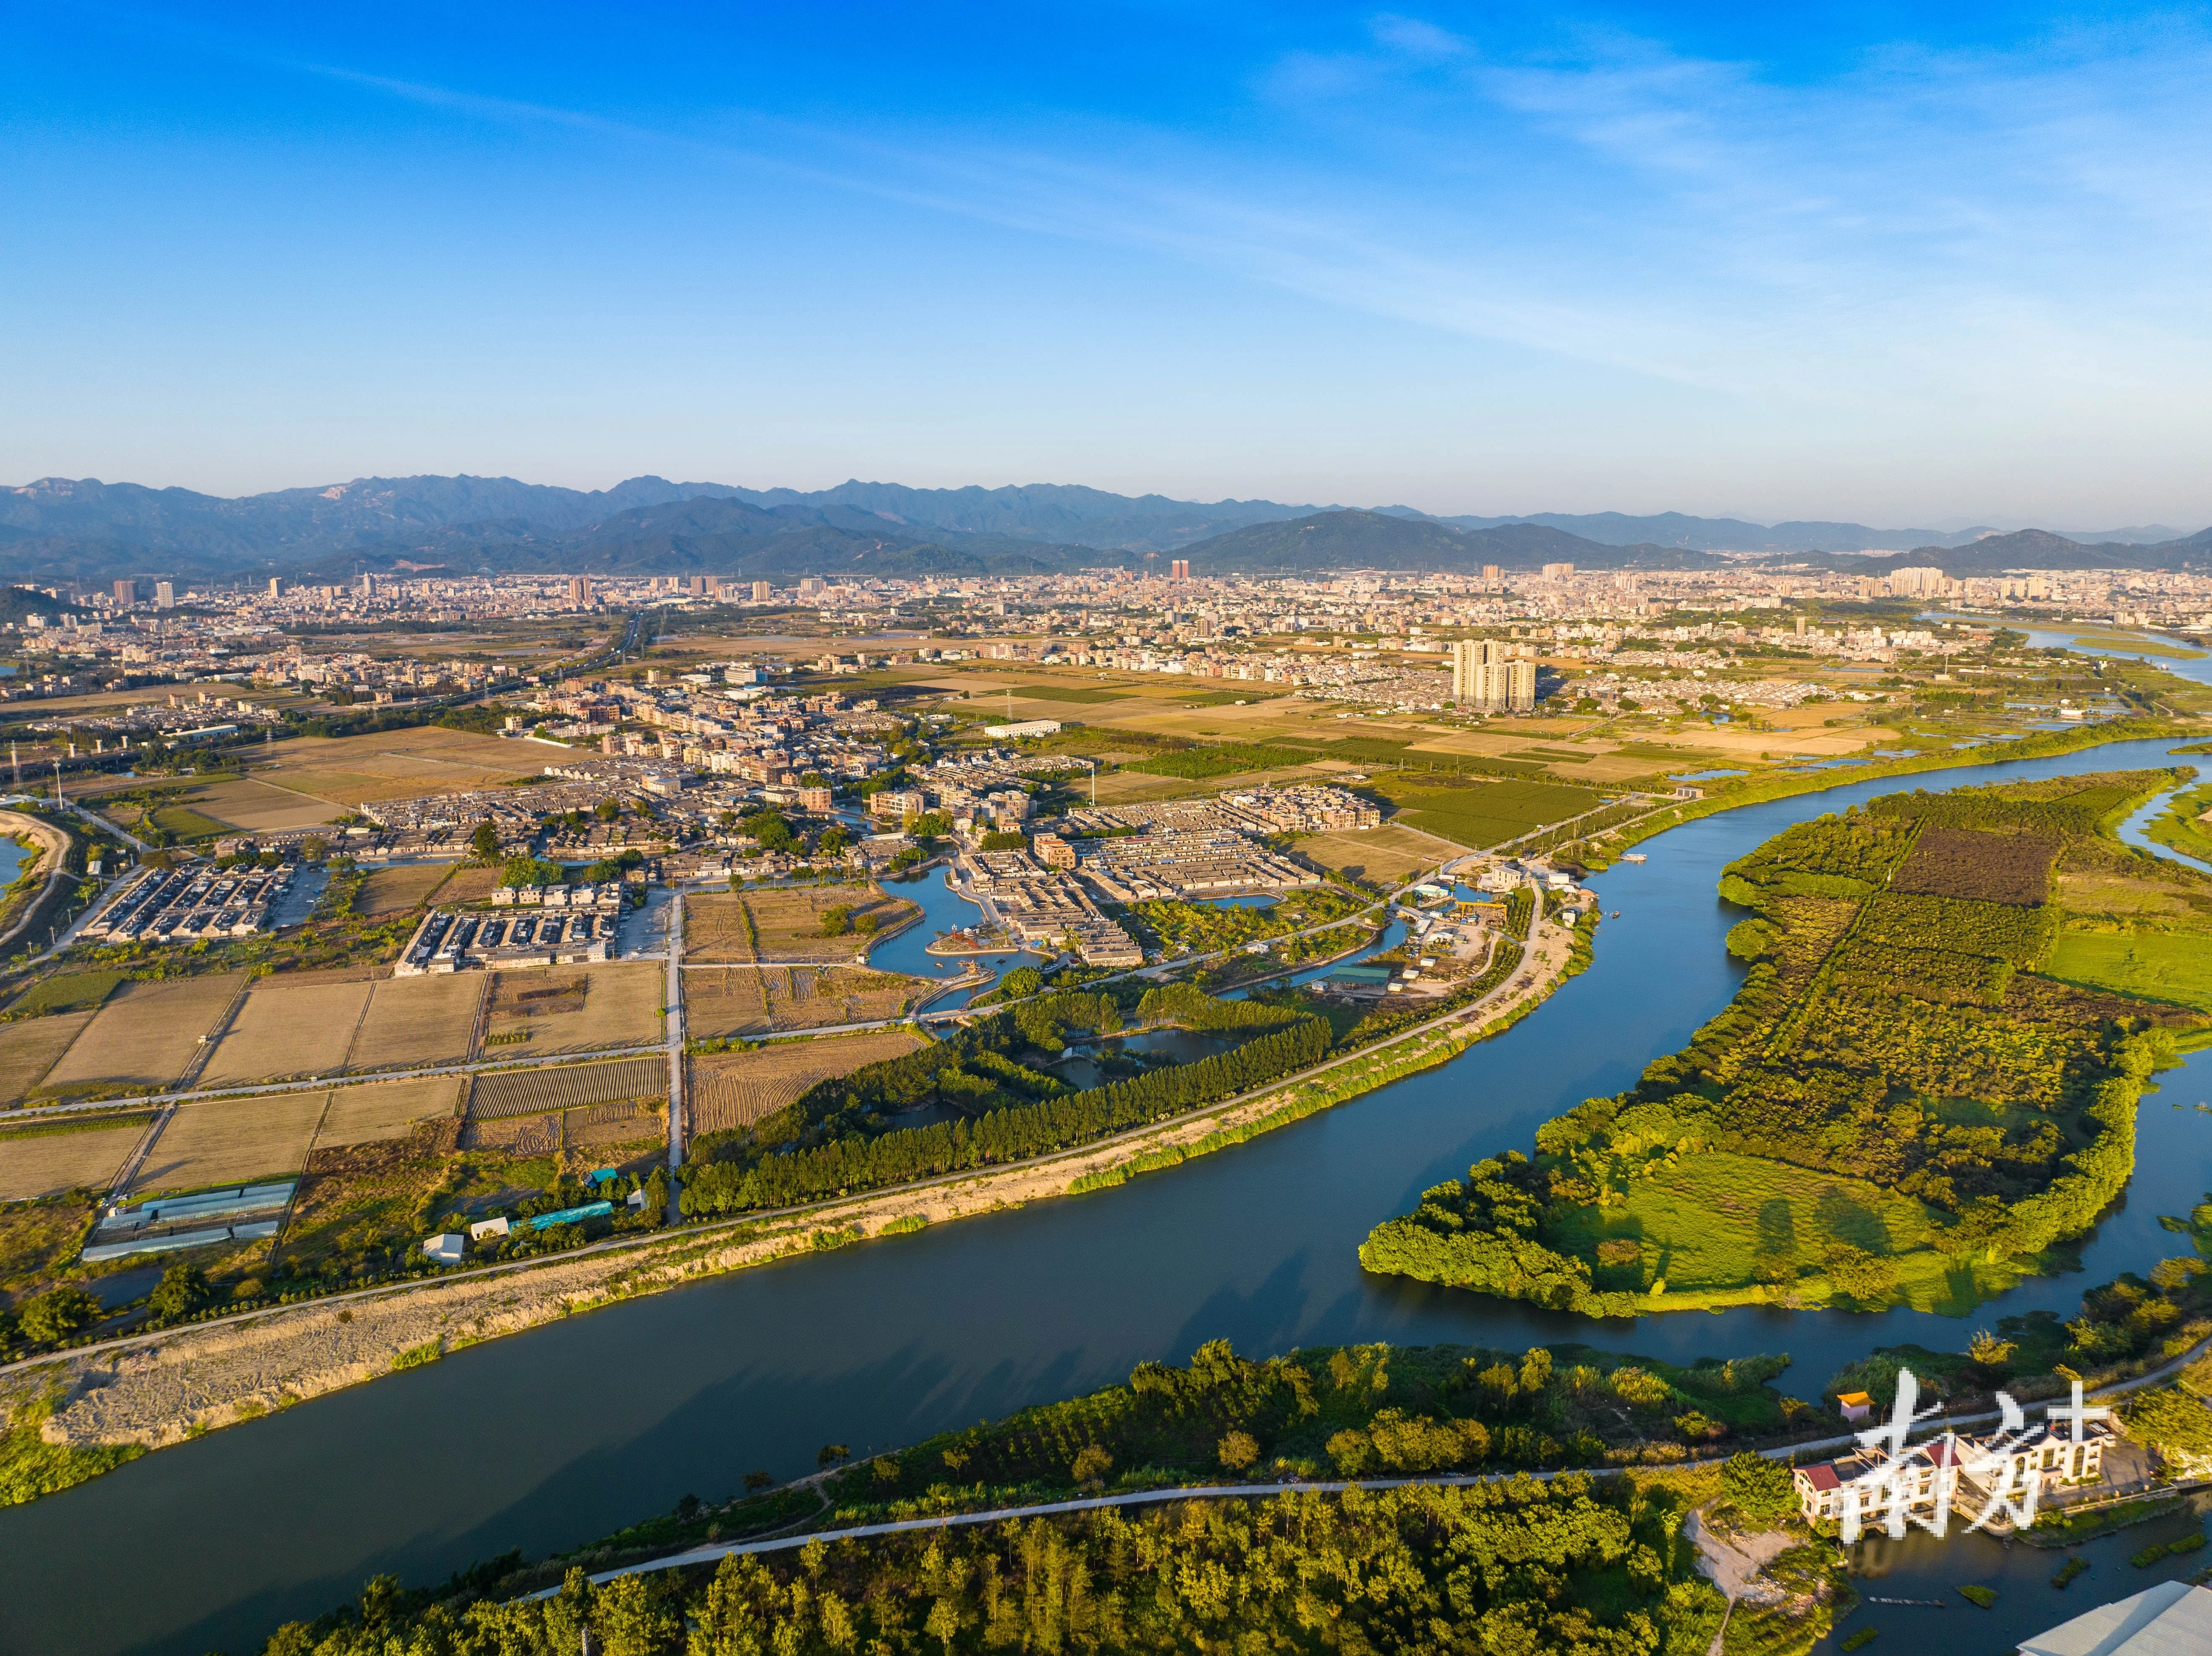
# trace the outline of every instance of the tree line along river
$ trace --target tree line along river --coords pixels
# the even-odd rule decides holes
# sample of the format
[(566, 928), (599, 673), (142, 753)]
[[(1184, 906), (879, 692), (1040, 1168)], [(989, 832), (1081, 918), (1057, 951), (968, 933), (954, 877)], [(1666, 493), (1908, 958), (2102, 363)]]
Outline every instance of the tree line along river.
[(1255, 1354), (1351, 1341), (1528, 1345), (1573, 1340), (1674, 1360), (1786, 1350), (1796, 1359), (1781, 1387), (1810, 1397), (1841, 1363), (1879, 1344), (1960, 1347), (1975, 1326), (2038, 1307), (2075, 1315), (2081, 1289), (2175, 1251), (2156, 1216), (2186, 1212), (2212, 1182), (2212, 1116), (2188, 1107), (2212, 1092), (2212, 1056), (2167, 1074), (2142, 1107), (2136, 1181), (2083, 1248), (2081, 1274), (2034, 1279), (1963, 1321), (1903, 1310), (1873, 1315), (1753, 1308), (1599, 1323), (1361, 1272), (1355, 1251), (1371, 1227), (1500, 1145), (1529, 1146), (1537, 1124), (1591, 1095), (1620, 1090), (1729, 1001), (1740, 978), (1722, 943), (1733, 918), (1714, 890), (1722, 866), (1790, 824), (1889, 792), (2166, 764), (2176, 743), (2161, 739), (1841, 787), (1703, 818), (1645, 843), (1650, 859), (1593, 877), (1606, 912), (1593, 966), (1516, 1028), (1451, 1062), (1248, 1143), (1096, 1195), (1053, 1201), (741, 1273), (501, 1340), (157, 1453), (63, 1495), (0, 1513), (0, 1650), (10, 1656), (252, 1650), (279, 1621), (318, 1615), (385, 1570), (420, 1584), (515, 1546), (541, 1556), (672, 1507), (686, 1492), (719, 1500), (757, 1467), (787, 1477), (813, 1470), (817, 1446), (837, 1441), (859, 1454), (1121, 1380), (1139, 1360), (1182, 1361), (1210, 1338)]

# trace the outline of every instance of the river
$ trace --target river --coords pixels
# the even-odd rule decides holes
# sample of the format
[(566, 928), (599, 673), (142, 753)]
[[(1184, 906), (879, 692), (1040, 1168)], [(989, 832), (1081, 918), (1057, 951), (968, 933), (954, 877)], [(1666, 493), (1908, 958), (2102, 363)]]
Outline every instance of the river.
[(1900, 1310), (1873, 1315), (1751, 1308), (1601, 1324), (1361, 1272), (1355, 1250), (1370, 1228), (1484, 1153), (1529, 1143), (1537, 1124), (1590, 1095), (1620, 1090), (1728, 1002), (1740, 978), (1722, 943), (1732, 919), (1714, 892), (1721, 866), (1791, 823), (1905, 786), (1936, 787), (2167, 763), (2164, 740), (1834, 788), (1692, 822), (1645, 844), (1650, 860), (1594, 877), (1606, 911), (1594, 963), (1530, 1018), (1450, 1064), (1240, 1146), (1121, 1186), (752, 1271), (577, 1318), (156, 1453), (68, 1493), (0, 1513), (0, 1650), (23, 1655), (249, 1651), (281, 1620), (319, 1614), (381, 1570), (421, 1583), (515, 1546), (539, 1556), (671, 1507), (687, 1492), (720, 1499), (757, 1467), (787, 1477), (814, 1470), (816, 1446), (837, 1441), (861, 1453), (1122, 1379), (1139, 1360), (1184, 1361), (1200, 1342), (1224, 1336), (1249, 1354), (1350, 1340), (1483, 1343), (1508, 1349), (1574, 1340), (1676, 1359), (1786, 1350), (1796, 1360), (1783, 1386), (1811, 1396), (1839, 1365), (1875, 1345), (1913, 1341), (1953, 1349), (2000, 1315), (2041, 1307), (2075, 1315), (2083, 1287), (2178, 1251), (2157, 1216), (2185, 1212), (2212, 1184), (2212, 1115), (2190, 1107), (2212, 1094), (2212, 1054), (2167, 1076), (2141, 1110), (2139, 1172), (2124, 1200), (2083, 1247), (2081, 1273), (2033, 1280), (1966, 1320)]

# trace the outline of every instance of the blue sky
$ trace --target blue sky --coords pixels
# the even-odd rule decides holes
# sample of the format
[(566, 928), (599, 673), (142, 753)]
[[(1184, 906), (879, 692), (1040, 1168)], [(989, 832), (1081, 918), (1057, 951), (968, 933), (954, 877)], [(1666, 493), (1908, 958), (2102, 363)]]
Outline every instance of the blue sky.
[(10, 8), (0, 85), (0, 482), (57, 473), (235, 492), (411, 471), (498, 473), (591, 488), (635, 473), (812, 488), (855, 476), (929, 485), (1037, 482), (1491, 513), (1663, 509), (1913, 524), (2005, 519), (2083, 527), (2211, 521), (2212, 18), (2206, 11), (1883, 6), (1352, 9), (1161, 5), (85, 7)]

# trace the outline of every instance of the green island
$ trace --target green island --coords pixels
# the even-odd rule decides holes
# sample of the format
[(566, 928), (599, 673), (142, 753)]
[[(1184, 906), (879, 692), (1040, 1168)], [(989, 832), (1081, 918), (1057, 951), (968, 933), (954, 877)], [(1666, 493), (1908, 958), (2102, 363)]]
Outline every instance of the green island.
[[(2057, 1397), (2076, 1375), (2103, 1385), (2184, 1357), (2212, 1331), (2212, 1195), (2191, 1214), (2165, 1221), (2191, 1251), (2088, 1290), (2075, 1320), (2036, 1312), (1976, 1334), (1965, 1352), (1882, 1348), (1832, 1374), (1811, 1402), (1781, 1391), (1784, 1355), (1675, 1363), (1565, 1344), (1515, 1352), (1466, 1346), (1324, 1345), (1255, 1361), (1212, 1341), (1185, 1368), (1145, 1362), (1124, 1382), (857, 1459), (838, 1443), (822, 1446), (817, 1475), (780, 1487), (763, 1471), (718, 1501), (688, 1494), (672, 1511), (534, 1563), (513, 1552), (424, 1588), (380, 1575), (355, 1602), (274, 1632), (263, 1656), (567, 1656), (587, 1629), (605, 1656), (994, 1650), (1316, 1650), (1626, 1656), (1703, 1656), (1723, 1624), (1723, 1599), (1698, 1570), (1698, 1533), (1781, 1538), (1725, 1621), (1728, 1656), (1804, 1656), (1856, 1603), (1831, 1523), (1806, 1524), (1786, 1462), (1765, 1454), (1848, 1430), (1838, 1394), (1866, 1390), (1887, 1409), (1904, 1365), (1956, 1413), (1986, 1408), (1999, 1386), (2022, 1398)], [(2124, 1398), (2119, 1421), (2172, 1477), (2212, 1468), (2212, 1356)], [(2176, 1495), (2081, 1514), (2047, 1512), (2021, 1539), (2057, 1548), (2176, 1510)], [(695, 1549), (750, 1542), (772, 1550), (675, 1562)], [(1411, 1480), (1395, 1489), (1316, 1489), (1327, 1479)], [(1047, 1503), (1134, 1497), (1131, 1505), (1045, 1513)], [(901, 1524), (911, 1530), (856, 1537), (860, 1526)]]
[(1790, 828), (1724, 870), (1720, 895), (1748, 913), (1727, 944), (1749, 968), (1733, 1003), (1623, 1095), (1593, 1100), (1539, 1129), (1534, 1159), (1509, 1150), (1425, 1192), (1418, 1210), (1379, 1225), (1360, 1250), (1366, 1268), (1599, 1316), (1758, 1303), (1963, 1311), (2054, 1262), (2051, 1249), (2088, 1229), (2133, 1172), (2135, 1107), (2153, 1071), (2177, 1062), (2180, 1040), (2202, 1039), (2212, 1006), (2203, 960), (2212, 954), (2212, 877), (2124, 846), (2112, 831), (2141, 802), (2189, 779), (2186, 770), (2099, 773), (1933, 794), (1902, 792)]

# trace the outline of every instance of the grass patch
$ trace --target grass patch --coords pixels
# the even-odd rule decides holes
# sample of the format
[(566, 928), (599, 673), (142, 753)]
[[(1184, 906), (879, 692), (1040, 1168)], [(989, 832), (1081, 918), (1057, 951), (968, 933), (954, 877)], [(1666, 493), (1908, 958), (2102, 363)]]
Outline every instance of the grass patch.
[(1595, 809), (1603, 802), (1597, 792), (1569, 786), (1516, 780), (1437, 786), (1393, 779), (1376, 785), (1377, 790), (1392, 801), (1403, 822), (1462, 845), (1480, 848), (1501, 843)]
[(40, 1427), (52, 1412), (51, 1404), (41, 1402), (18, 1410), (0, 1438), (0, 1506), (18, 1506), (84, 1483), (146, 1453), (142, 1445), (79, 1447), (48, 1443), (40, 1435)]
[(1863, 1180), (1726, 1151), (1686, 1155), (1671, 1169), (1634, 1180), (1609, 1204), (1580, 1206), (1546, 1229), (1546, 1245), (1601, 1261), (1601, 1286), (1635, 1292), (1664, 1281), (1668, 1293), (1767, 1283), (1813, 1288), (1822, 1277), (1827, 1249), (1838, 1243), (1892, 1259), (1899, 1273), (1899, 1289), (1910, 1301), (1929, 1309), (1952, 1298), (1948, 1277), (1954, 1264), (1927, 1247), (1942, 1228), (1936, 1210)]
[(1958, 1590), (1962, 1597), (1980, 1608), (1986, 1610), (1994, 1608), (1999, 1596), (1995, 1590), (1978, 1584), (1966, 1584), (1960, 1586)]
[[(1101, 703), (1131, 698), (1139, 693), (1132, 690), (1056, 683), (1042, 684), (1022, 683), (1009, 687), (1018, 699), (1085, 704)], [(988, 695), (1004, 692), (983, 692)]]
[(404, 1350), (392, 1359), (392, 1370), (395, 1373), (426, 1366), (441, 1360), (445, 1353), (441, 1339), (434, 1338), (415, 1346)]
[(127, 974), (120, 971), (96, 971), (57, 974), (32, 986), (7, 1009), (10, 1016), (30, 1016), (94, 1010), (100, 1004)]
[(2112, 991), (2130, 997), (2167, 1002), (2212, 1012), (2212, 937), (2190, 932), (2138, 932), (2135, 933), (2061, 933), (2043, 974), (2066, 982)]
[(194, 841), (216, 839), (234, 832), (232, 826), (185, 806), (163, 806), (153, 812), (153, 825), (181, 840)]

